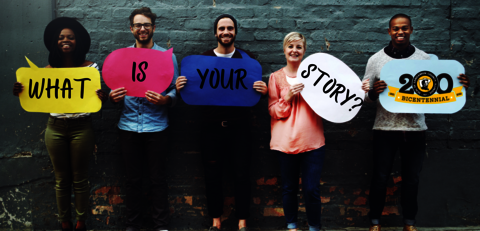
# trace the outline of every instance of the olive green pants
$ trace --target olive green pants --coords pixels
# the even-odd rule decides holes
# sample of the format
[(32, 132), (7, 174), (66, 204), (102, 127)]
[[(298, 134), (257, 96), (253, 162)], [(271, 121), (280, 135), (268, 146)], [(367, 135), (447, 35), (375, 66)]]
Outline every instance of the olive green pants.
[(72, 119), (68, 120), (56, 119), (50, 117), (48, 121), (45, 137), (46, 146), (54, 168), (56, 184), (55, 186), (59, 218), (60, 222), (71, 221), (71, 194), (72, 184), (75, 197), (76, 220), (85, 221), (90, 208), (89, 207), (88, 165), (91, 156), (94, 150), (94, 133), (91, 124), (91, 118), (81, 119), (76, 120)]

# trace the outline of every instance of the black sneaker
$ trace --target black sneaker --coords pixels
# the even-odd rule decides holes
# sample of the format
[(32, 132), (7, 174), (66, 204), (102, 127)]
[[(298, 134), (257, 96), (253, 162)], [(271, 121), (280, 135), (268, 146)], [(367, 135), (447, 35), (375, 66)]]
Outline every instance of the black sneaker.
[(250, 230), (246, 227), (242, 227), (242, 228), (238, 230), (240, 231), (248, 231)]
[(140, 231), (140, 230), (134, 227), (128, 227), (127, 226), (126, 231)]

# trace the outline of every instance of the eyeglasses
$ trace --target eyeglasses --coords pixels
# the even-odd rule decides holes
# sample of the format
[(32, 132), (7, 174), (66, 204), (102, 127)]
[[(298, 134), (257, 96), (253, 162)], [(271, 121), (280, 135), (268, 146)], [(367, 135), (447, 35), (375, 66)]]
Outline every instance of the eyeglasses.
[(151, 29), (152, 28), (152, 24), (150, 23), (143, 23), (145, 24), (138, 23), (134, 23), (136, 24), (132, 24), (133, 28), (137, 30), (142, 28), (142, 26), (147, 30)]

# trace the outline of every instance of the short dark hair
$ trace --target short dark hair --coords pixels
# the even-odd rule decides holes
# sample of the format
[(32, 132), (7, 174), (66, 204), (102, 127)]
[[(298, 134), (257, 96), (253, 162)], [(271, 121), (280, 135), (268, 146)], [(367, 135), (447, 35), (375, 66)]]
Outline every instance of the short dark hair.
[(389, 25), (388, 29), (389, 28), (391, 27), (391, 23), (394, 19), (399, 18), (405, 18), (409, 20), (410, 24), (410, 26), (412, 26), (412, 22), (411, 17), (405, 14), (401, 13), (394, 15), (389, 21)]
[(233, 16), (229, 14), (223, 14), (219, 16), (215, 19), (214, 26), (214, 34), (218, 33), (217, 32), (217, 27), (219, 20), (223, 19), (224, 18), (228, 18), (232, 20), (234, 24), (235, 34), (238, 34), (237, 23), (236, 19)]
[(141, 7), (143, 8), (136, 9), (133, 11), (129, 17), (130, 23), (130, 25), (133, 25), (133, 20), (136, 15), (140, 14), (145, 16), (151, 19), (152, 23), (152, 25), (155, 25), (155, 21), (157, 17), (157, 15), (151, 11), (152, 10), (148, 7)]

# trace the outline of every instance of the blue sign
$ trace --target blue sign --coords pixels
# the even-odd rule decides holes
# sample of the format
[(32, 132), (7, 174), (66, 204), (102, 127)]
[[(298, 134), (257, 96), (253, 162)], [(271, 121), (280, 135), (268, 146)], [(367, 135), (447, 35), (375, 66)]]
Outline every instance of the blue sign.
[(437, 56), (433, 54), (427, 54), (430, 56), (430, 60), (439, 60), (438, 56)]
[(465, 69), (458, 61), (452, 60), (404, 60), (396, 59), (385, 64), (380, 73), (380, 79), (385, 81), (388, 87), (381, 93), (379, 98), (382, 106), (387, 110), (393, 113), (430, 113), (451, 114), (457, 112), (464, 106), (466, 101), (465, 90), (457, 78), (460, 73), (465, 73)]
[(194, 55), (185, 57), (182, 61), (181, 66), (181, 75), (187, 77), (187, 82), (181, 93), (182, 98), (187, 104), (194, 105), (236, 106), (254, 106), (260, 99), (261, 93), (257, 92), (253, 87), (254, 82), (262, 79), (262, 69), (260, 65), (256, 60), (249, 58), (247, 54), (243, 52), (243, 58), (225, 58), (212, 56)]

